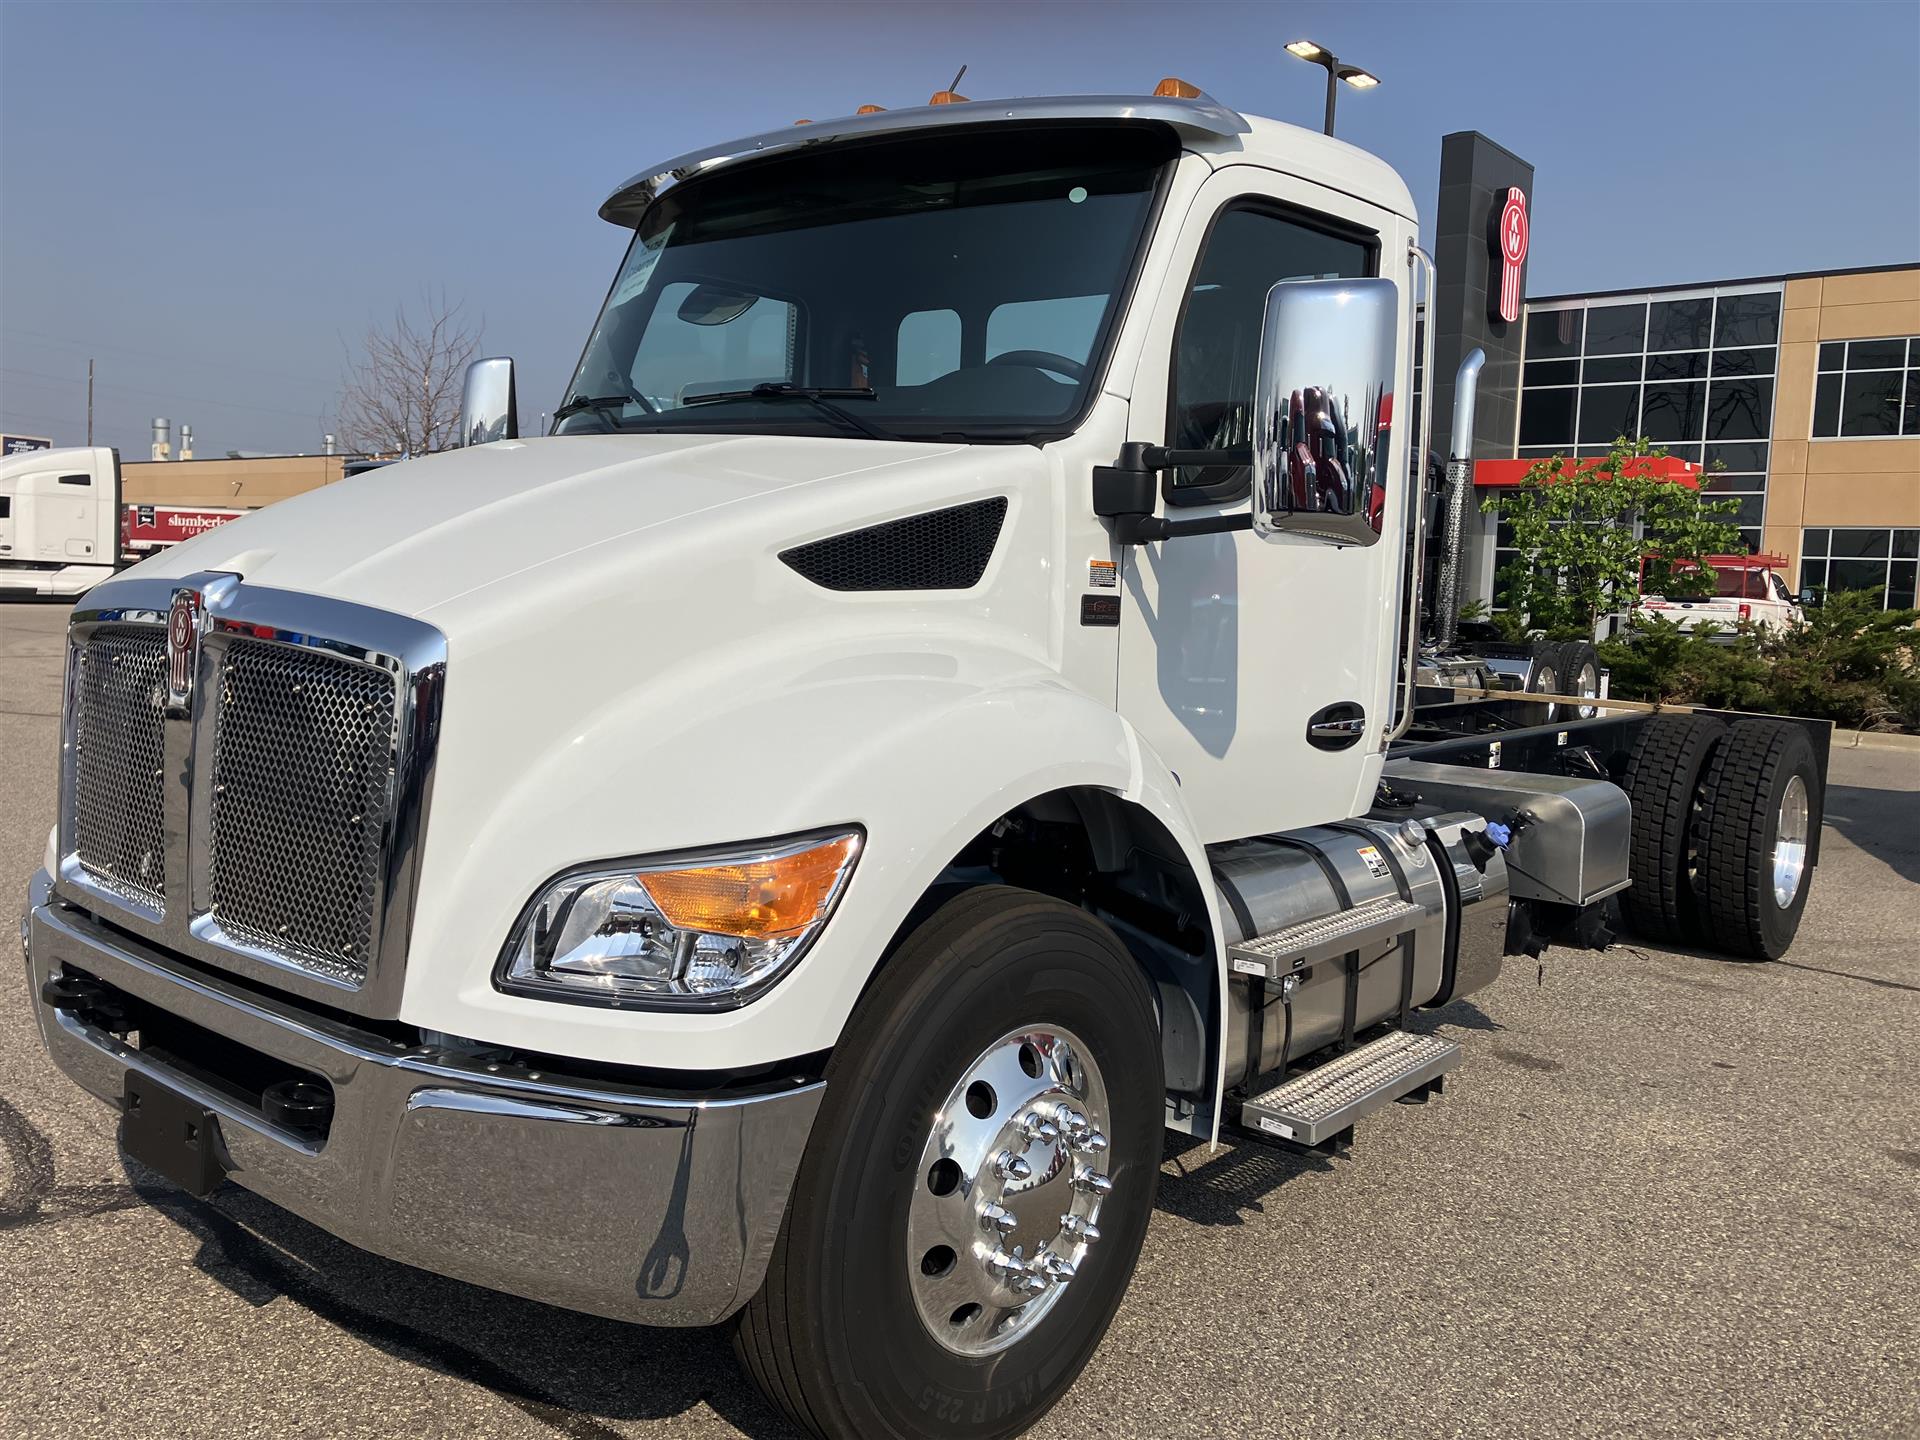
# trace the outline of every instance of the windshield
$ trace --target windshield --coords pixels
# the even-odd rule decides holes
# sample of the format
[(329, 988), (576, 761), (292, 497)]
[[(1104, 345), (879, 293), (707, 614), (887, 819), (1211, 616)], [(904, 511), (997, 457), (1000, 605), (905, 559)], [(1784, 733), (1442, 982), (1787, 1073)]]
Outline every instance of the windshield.
[(1154, 128), (1112, 126), (959, 133), (835, 147), (730, 168), (678, 185), (647, 211), (566, 395), (555, 433), (668, 430), (1019, 440), (1060, 431), (1088, 402), (1148, 218), (1159, 173), (1175, 152), (1173, 139)]

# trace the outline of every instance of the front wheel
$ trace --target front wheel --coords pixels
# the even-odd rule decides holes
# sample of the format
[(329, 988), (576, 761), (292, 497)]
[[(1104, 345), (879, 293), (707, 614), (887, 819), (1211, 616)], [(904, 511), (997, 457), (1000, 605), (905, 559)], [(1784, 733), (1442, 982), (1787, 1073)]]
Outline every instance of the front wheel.
[(861, 1003), (827, 1068), (827, 1091), (761, 1291), (739, 1315), (735, 1348), (758, 1386), (797, 1423), (826, 1437), (996, 1437), (1016, 1435), (1038, 1420), (1074, 1382), (1115, 1314), (1141, 1247), (1157, 1187), (1164, 1095), (1154, 999), (1138, 966), (1108, 927), (1066, 903), (1016, 889), (992, 886), (952, 899), (906, 938)]

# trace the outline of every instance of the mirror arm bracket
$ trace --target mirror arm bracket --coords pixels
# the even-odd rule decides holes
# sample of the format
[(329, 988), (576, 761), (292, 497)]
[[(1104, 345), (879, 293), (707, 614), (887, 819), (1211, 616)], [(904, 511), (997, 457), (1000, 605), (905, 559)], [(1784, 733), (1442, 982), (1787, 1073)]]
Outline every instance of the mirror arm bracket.
[(1187, 536), (1233, 532), (1252, 529), (1252, 512), (1169, 520), (1153, 513), (1157, 496), (1156, 476), (1164, 470), (1194, 466), (1251, 466), (1251, 447), (1205, 450), (1181, 450), (1128, 441), (1114, 465), (1097, 467), (1093, 471), (1094, 513), (1111, 521), (1115, 542), (1127, 545), (1150, 543)]

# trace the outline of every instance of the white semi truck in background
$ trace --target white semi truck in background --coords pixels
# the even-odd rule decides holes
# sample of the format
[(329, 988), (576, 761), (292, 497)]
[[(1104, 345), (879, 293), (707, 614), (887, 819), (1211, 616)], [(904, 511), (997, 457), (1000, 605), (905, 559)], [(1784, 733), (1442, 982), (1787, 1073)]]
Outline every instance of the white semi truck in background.
[(77, 598), (124, 566), (247, 513), (245, 508), (151, 503), (124, 504), (119, 453), (110, 447), (30, 449), (0, 457), (0, 600), (19, 598)]
[[(1416, 1017), (1489, 985), (1507, 954), (1606, 944), (1613, 925), (1763, 959), (1791, 943), (1817, 859), (1826, 731), (1770, 718), (1635, 715), (1496, 690), (1503, 671), (1425, 620), (1416, 582), (1427, 537), (1458, 547), (1465, 454), (1430, 496), (1411, 401), (1421, 253), (1412, 197), (1389, 166), (1349, 146), (1165, 85), (1157, 95), (942, 104), (788, 128), (652, 165), (601, 207), (632, 239), (549, 436), (519, 436), (510, 361), (481, 361), (468, 377), (465, 448), (324, 487), (184, 543), (92, 589), (71, 617), (59, 814), (22, 928), (41, 1031), (58, 1066), (119, 1113), (126, 1153), (198, 1194), (228, 1178), (377, 1253), (496, 1288), (646, 1325), (730, 1324), (746, 1369), (797, 1424), (825, 1436), (1011, 1436), (1064, 1396), (1122, 1302), (1153, 1207), (1165, 1129), (1223, 1144), (1339, 1149), (1370, 1109), (1436, 1092), (1463, 1048)], [(1472, 373), (1464, 374), (1454, 433), (1471, 435)]]

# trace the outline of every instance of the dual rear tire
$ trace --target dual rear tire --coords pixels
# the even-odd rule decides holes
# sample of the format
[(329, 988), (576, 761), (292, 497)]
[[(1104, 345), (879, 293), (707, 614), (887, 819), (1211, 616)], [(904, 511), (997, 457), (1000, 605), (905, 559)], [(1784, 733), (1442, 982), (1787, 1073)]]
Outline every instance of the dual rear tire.
[(1797, 931), (1809, 888), (1822, 799), (1814, 752), (1804, 729), (1791, 723), (1757, 718), (1726, 722), (1710, 715), (1655, 715), (1642, 727), (1623, 783), (1633, 810), (1629, 870), (1632, 884), (1623, 898), (1623, 915), (1638, 935), (1658, 942), (1706, 947), (1738, 959), (1769, 960), (1783, 956)]

